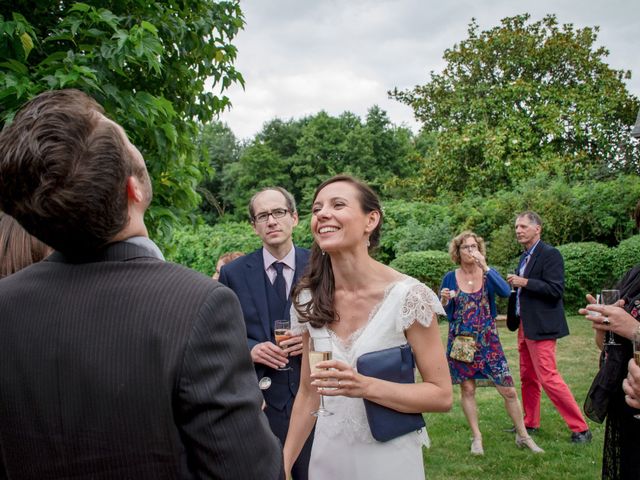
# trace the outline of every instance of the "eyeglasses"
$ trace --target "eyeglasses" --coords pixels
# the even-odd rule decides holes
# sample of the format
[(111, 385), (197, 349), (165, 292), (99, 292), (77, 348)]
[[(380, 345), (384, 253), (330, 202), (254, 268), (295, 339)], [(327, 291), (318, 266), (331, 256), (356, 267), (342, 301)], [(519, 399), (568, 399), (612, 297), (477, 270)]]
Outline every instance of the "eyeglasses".
[(272, 216), (275, 220), (284, 217), (290, 210), (282, 208), (278, 208), (272, 210), (268, 212), (262, 212), (258, 214), (253, 217), (253, 221), (256, 223), (264, 223), (268, 221), (269, 216)]
[(460, 250), (465, 250), (469, 251), (478, 250), (478, 246), (476, 245), (466, 245), (460, 247)]

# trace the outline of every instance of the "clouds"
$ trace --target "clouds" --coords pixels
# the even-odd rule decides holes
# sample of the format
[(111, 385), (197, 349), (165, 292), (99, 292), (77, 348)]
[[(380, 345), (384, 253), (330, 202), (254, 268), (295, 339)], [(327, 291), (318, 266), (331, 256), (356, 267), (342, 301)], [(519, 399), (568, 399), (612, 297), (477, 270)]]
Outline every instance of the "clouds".
[(611, 53), (608, 61), (613, 68), (631, 69), (635, 77), (627, 84), (633, 94), (640, 95), (640, 63), (637, 51), (640, 40), (640, 2), (585, 0), (579, 1), (523, 0), (519, 2), (500, 0), (435, 2), (430, 0), (243, 0), (241, 4), (247, 25), (234, 42), (238, 48), (237, 68), (245, 77), (246, 89), (234, 87), (227, 91), (234, 108), (220, 116), (240, 138), (250, 137), (262, 128), (263, 123), (274, 118), (295, 118), (325, 110), (335, 116), (347, 110), (362, 116), (376, 103), (386, 110), (394, 123), (417, 128), (411, 109), (387, 97), (387, 91), (396, 87), (403, 89), (427, 82), (430, 71), (441, 71), (445, 64), (442, 58), (444, 51), (465, 38), (470, 18), (475, 17), (482, 30), (499, 24), (501, 18), (527, 12), (536, 20), (548, 13), (556, 13), (560, 23), (572, 23), (577, 27), (600, 25), (599, 44), (608, 47)]

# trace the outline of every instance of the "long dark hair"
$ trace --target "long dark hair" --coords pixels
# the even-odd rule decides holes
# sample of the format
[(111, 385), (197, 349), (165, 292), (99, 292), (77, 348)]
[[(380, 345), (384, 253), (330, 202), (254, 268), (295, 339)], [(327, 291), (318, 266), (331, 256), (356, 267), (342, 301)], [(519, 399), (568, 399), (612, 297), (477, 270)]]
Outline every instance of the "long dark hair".
[[(335, 281), (330, 256), (324, 254), (314, 240), (312, 245), (310, 259), (304, 275), (294, 288), (292, 296), (293, 304), (301, 322), (309, 322), (313, 327), (318, 328), (339, 320), (339, 315), (335, 312), (334, 303)], [(383, 221), (383, 213), (378, 196), (368, 185), (353, 177), (346, 175), (337, 175), (325, 181), (318, 186), (314, 194), (313, 201), (314, 203), (320, 191), (330, 184), (341, 182), (348, 182), (358, 190), (361, 210), (366, 214), (376, 210), (381, 215), (378, 224), (369, 236), (369, 253), (379, 245), (381, 228)], [(299, 294), (307, 288), (311, 294), (311, 299), (304, 303), (299, 303)]]

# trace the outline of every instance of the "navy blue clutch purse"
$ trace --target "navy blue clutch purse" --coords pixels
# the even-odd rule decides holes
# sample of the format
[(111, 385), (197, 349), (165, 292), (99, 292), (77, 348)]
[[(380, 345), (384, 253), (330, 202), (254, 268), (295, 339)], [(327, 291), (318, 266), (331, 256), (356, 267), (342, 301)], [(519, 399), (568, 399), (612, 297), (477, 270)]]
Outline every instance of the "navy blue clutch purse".
[[(359, 357), (356, 364), (358, 372), (364, 375), (399, 383), (415, 383), (414, 368), (414, 358), (409, 344), (400, 346), (378, 351), (366, 353)], [(372, 435), (377, 441), (384, 442), (413, 431), (419, 430), (426, 427), (422, 413), (403, 413), (389, 408), (368, 400), (364, 399), (366, 414)]]

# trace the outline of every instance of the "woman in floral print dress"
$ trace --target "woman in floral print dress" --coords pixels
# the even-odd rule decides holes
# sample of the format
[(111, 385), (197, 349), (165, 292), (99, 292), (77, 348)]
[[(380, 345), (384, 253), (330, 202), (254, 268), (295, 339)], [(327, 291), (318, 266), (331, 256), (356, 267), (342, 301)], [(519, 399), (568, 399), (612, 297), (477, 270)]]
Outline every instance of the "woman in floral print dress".
[[(466, 230), (452, 240), (449, 247), (449, 252), (453, 261), (460, 267), (446, 274), (441, 285), (441, 300), (449, 321), (449, 331), (447, 353), (450, 372), (453, 384), (461, 384), (461, 402), (463, 410), (472, 431), (471, 454), (484, 455), (482, 435), (479, 429), (477, 408), (475, 399), (476, 379), (490, 379), (495, 385), (497, 390), (504, 398), (506, 410), (514, 422), (516, 436), (515, 441), (519, 447), (526, 447), (537, 454), (543, 452), (528, 434), (523, 421), (522, 411), (506, 359), (499, 338), (495, 323), (496, 312), (495, 294), (505, 297), (510, 296), (510, 287), (500, 274), (488, 266), (485, 259), (485, 247), (483, 239), (472, 232)], [(475, 337), (475, 354), (473, 360), (468, 363), (451, 358), (450, 354), (454, 337), (461, 334)]]

